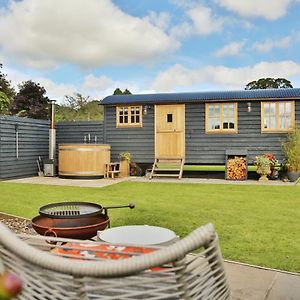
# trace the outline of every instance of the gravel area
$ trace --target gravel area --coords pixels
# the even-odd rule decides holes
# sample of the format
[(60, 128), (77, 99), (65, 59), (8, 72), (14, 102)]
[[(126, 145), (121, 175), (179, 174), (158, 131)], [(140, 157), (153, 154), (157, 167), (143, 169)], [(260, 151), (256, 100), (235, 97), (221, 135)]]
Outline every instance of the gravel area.
[(15, 216), (9, 215), (2, 213), (0, 213), (0, 221), (4, 224), (11, 230), (15, 233), (20, 234), (20, 233), (31, 234), (36, 234), (36, 233), (32, 227), (31, 225), (31, 221), (28, 219), (23, 218)]

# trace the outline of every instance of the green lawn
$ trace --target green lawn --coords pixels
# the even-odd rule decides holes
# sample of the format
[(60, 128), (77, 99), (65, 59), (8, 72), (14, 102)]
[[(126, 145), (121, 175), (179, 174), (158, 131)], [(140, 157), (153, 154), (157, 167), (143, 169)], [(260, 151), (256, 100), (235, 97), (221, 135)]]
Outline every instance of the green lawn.
[(215, 226), (219, 235), (223, 256), (227, 259), (274, 268), (291, 271), (300, 272), (300, 186), (215, 185), (168, 183), (148, 183), (126, 182), (99, 189), (95, 188), (66, 187), (56, 186), (18, 184), (0, 182), (0, 199), (1, 211), (30, 218), (38, 214), (38, 208), (47, 203), (65, 201), (88, 201), (97, 202), (103, 205), (125, 204), (131, 202), (135, 202), (137, 207), (133, 210), (126, 209), (110, 210), (111, 224), (115, 226), (134, 224), (146, 224), (167, 227), (175, 231), (179, 236), (184, 236), (201, 224), (212, 222)]

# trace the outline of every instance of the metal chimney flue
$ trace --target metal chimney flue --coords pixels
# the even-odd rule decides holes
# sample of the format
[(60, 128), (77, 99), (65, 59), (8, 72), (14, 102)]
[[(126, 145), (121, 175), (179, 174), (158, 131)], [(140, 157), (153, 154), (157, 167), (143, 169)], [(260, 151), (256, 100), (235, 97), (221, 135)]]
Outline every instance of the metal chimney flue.
[(53, 159), (52, 160), (55, 158), (56, 142), (56, 138), (55, 119), (55, 100), (52, 100), (50, 101), (51, 105), (51, 116), (49, 134), (49, 159)]
[(55, 118), (55, 100), (50, 100), (51, 108), (51, 115), (49, 133), (49, 159), (45, 160), (44, 165), (44, 176), (48, 176), (51, 177), (56, 176), (56, 162), (55, 158), (56, 152), (56, 139)]

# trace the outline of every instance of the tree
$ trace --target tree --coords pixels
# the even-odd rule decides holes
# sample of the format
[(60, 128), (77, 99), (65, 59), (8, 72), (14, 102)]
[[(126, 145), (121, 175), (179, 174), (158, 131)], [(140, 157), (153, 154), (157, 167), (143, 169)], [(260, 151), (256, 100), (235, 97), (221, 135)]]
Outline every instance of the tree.
[(79, 93), (76, 93), (72, 96), (65, 96), (65, 100), (63, 104), (57, 106), (56, 115), (56, 121), (69, 121), (90, 120), (103, 120), (103, 108), (100, 104), (100, 101), (96, 100), (90, 100), (89, 96), (85, 97)]
[(11, 102), (9, 110), (11, 114), (15, 114), (21, 116), (39, 119), (47, 119), (49, 115), (49, 98), (45, 96), (46, 92), (45, 88), (34, 82), (30, 80), (19, 85), (19, 91), (16, 95)]
[(74, 96), (65, 95), (65, 100), (66, 106), (67, 106), (77, 111), (84, 107), (89, 101), (90, 96), (85, 97), (79, 93), (75, 93)]
[[(0, 113), (7, 113), (8, 108), (11, 100), (15, 95), (15, 92), (9, 80), (7, 80), (7, 75), (2, 73), (1, 70), (0, 71)], [(0, 63), (0, 70), (2, 67), (2, 64)]]
[(133, 94), (126, 88), (124, 91), (123, 93), (122, 91), (120, 88), (116, 88), (114, 92), (113, 91), (113, 95), (124, 95)]
[[(2, 73), (1, 70), (0, 71), (0, 91), (4, 93), (9, 98), (7, 99), (12, 99), (15, 95), (15, 91), (13, 87), (11, 86), (11, 82), (7, 79), (7, 75)], [(0, 68), (1, 69), (3, 65), (0, 62)]]
[(293, 88), (293, 87), (290, 81), (286, 79), (282, 78), (276, 78), (278, 79), (272, 78), (262, 78), (258, 80), (250, 82), (246, 85), (245, 90), (262, 89), (267, 89), (276, 88), (274, 89), (281, 88)]
[(114, 92), (113, 91), (113, 95), (121, 95), (124, 93), (119, 89), (121, 88), (116, 88)]
[(125, 89), (123, 93), (125, 95), (133, 94), (127, 89)]
[(6, 111), (8, 107), (10, 102), (8, 97), (7, 96), (4, 92), (0, 91), (0, 114), (6, 112)]

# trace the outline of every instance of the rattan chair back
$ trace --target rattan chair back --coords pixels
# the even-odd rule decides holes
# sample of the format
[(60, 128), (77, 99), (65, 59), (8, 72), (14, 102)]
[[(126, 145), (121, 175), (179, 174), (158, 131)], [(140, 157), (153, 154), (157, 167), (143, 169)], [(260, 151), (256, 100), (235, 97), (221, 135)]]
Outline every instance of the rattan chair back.
[[(122, 299), (126, 300), (145, 299), (149, 300), (168, 299), (230, 299), (230, 291), (227, 281), (217, 235), (212, 224), (200, 227), (184, 238), (171, 245), (159, 247), (147, 247), (148, 254), (140, 253), (138, 245), (109, 245), (99, 242), (26, 235), (15, 235), (4, 225), (0, 223), (0, 258), (7, 269), (19, 274), (23, 282), (23, 290), (17, 299), (26, 300), (69, 300)], [(118, 255), (125, 259), (113, 259)], [(131, 249), (124, 255), (124, 249)], [(192, 250), (197, 253), (191, 254)]]

